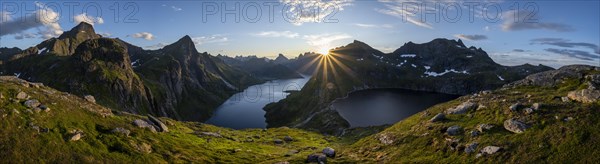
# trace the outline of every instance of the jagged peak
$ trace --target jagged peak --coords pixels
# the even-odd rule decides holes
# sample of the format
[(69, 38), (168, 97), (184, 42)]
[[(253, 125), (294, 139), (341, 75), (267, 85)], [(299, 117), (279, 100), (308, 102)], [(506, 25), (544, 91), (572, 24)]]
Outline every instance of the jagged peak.
[(95, 30), (91, 24), (85, 22), (81, 22), (81, 23), (74, 27), (70, 30), (65, 32), (61, 35), (60, 34), (59, 39), (71, 38), (75, 38), (79, 35), (89, 36), (89, 37), (85, 39), (90, 39), (97, 38), (100, 36), (95, 33)]

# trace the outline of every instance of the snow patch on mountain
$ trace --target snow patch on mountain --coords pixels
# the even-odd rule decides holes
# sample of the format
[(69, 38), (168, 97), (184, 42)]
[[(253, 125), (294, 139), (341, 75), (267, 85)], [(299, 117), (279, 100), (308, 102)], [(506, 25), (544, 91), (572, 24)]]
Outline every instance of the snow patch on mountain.
[(416, 54), (403, 54), (401, 55), (400, 56), (400, 57), (405, 58), (412, 58), (416, 57)]
[(435, 77), (442, 76), (446, 74), (451, 72), (456, 73), (465, 74), (469, 74), (466, 70), (462, 71), (457, 71), (454, 69), (449, 69), (451, 70), (446, 69), (445, 71), (440, 73), (434, 72), (426, 71), (424, 74), (428, 76)]

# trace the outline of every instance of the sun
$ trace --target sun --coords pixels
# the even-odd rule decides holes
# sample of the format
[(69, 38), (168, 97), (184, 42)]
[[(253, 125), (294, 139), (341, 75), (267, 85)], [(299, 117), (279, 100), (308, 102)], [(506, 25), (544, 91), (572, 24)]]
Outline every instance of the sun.
[(319, 49), (318, 52), (319, 53), (323, 55), (323, 56), (327, 56), (330, 52), (330, 49), (326, 47), (323, 47)]

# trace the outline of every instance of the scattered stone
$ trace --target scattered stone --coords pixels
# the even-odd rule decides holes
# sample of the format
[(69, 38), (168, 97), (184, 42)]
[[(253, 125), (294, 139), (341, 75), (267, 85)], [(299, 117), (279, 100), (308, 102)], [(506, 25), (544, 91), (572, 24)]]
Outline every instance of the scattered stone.
[(461, 131), (461, 127), (456, 125), (454, 126), (450, 126), (452, 127), (447, 128), (446, 133), (451, 136), (458, 135), (459, 135)]
[(525, 108), (524, 110), (525, 114), (529, 114), (527, 115), (534, 113), (534, 109), (530, 108)]
[(4, 99), (4, 96), (1, 92), (0, 95), (0, 99)]
[(283, 140), (287, 142), (292, 142), (293, 140), (293, 138), (289, 136), (285, 136)]
[(568, 96), (569, 99), (584, 103), (592, 103), (600, 100), (600, 90), (582, 89), (583, 90), (569, 92), (567, 96)]
[(531, 109), (536, 110), (540, 110), (542, 106), (542, 104), (538, 103), (534, 103), (531, 108)]
[(449, 114), (462, 114), (466, 113), (470, 110), (475, 109), (478, 107), (478, 104), (470, 102), (465, 102), (460, 105), (454, 108), (450, 108), (446, 110), (446, 113)]
[(484, 147), (480, 152), (483, 154), (488, 155), (494, 154), (500, 151), (503, 148), (496, 146), (488, 146)]
[(432, 122), (437, 122), (442, 120), (445, 119), (445, 115), (443, 113), (439, 113), (437, 114), (432, 118), (428, 121)]
[(273, 141), (274, 143), (279, 145), (284, 143), (284, 141), (280, 139), (274, 139)]
[(204, 136), (209, 136), (213, 137), (220, 138), (223, 136), (219, 134), (214, 132), (200, 132), (199, 135)]
[(16, 97), (16, 98), (20, 100), (24, 100), (29, 98), (28, 94), (24, 92), (19, 92)]
[(120, 134), (118, 133), (125, 135), (125, 136), (129, 136), (130, 132), (130, 131), (126, 129), (121, 127), (118, 127), (116, 128), (111, 131), (113, 133), (115, 133)]
[(481, 124), (477, 126), (477, 130), (482, 133), (486, 131), (488, 131), (492, 129), (493, 127), (494, 129), (494, 125), (488, 124)]
[(516, 103), (512, 105), (508, 108), (512, 111), (516, 111), (523, 105), (520, 103)]
[(390, 134), (384, 133), (383, 134), (379, 134), (378, 137), (378, 139), (382, 144), (387, 145), (391, 144), (395, 141), (394, 140)]
[(323, 149), (322, 153), (326, 155), (327, 157), (334, 158), (336, 155), (336, 153), (334, 149), (329, 147), (327, 147)]
[(24, 102), (24, 105), (29, 108), (36, 108), (42, 104), (36, 99), (31, 99), (33, 100), (28, 100)]
[(566, 123), (567, 122), (574, 120), (574, 118), (572, 117), (567, 117), (563, 119)]
[(42, 105), (38, 106), (40, 109), (46, 112), (49, 112), (50, 110), (50, 108), (45, 105)]
[(321, 154), (312, 154), (307, 157), (307, 162), (309, 163), (313, 163), (313, 162), (321, 164), (323, 164), (327, 163), (327, 157), (325, 155)]
[(70, 141), (77, 141), (81, 139), (81, 134), (79, 133), (75, 133), (77, 134), (72, 135), (70, 139)]
[(493, 92), (489, 90), (485, 90), (481, 92), (483, 95), (491, 94)]
[(561, 97), (562, 102), (570, 102), (572, 101), (568, 98), (570, 97)]
[(464, 152), (467, 153), (471, 153), (476, 152), (477, 146), (478, 148), (478, 144), (477, 142), (473, 142), (475, 143), (467, 144), (465, 147), (465, 148)]
[(148, 154), (152, 152), (152, 148), (151, 145), (145, 143), (137, 144), (136, 144), (132, 142), (131, 141), (131, 145), (138, 151), (142, 153)]
[(138, 127), (141, 128), (146, 128), (153, 132), (157, 132), (156, 128), (148, 123), (149, 122), (139, 119), (137, 119), (133, 121), (133, 124)]
[(479, 131), (474, 130), (470, 131), (470, 133), (471, 137), (475, 137), (479, 135)]
[(95, 103), (94, 104), (96, 103), (95, 97), (91, 95), (85, 95), (84, 98), (85, 100), (91, 103)]
[(505, 121), (504, 122), (504, 127), (505, 129), (514, 133), (522, 133), (529, 127), (526, 124), (515, 119), (509, 119)]
[(157, 129), (161, 132), (168, 132), (168, 127), (158, 119), (150, 115), (148, 115), (149, 120), (159, 128)]

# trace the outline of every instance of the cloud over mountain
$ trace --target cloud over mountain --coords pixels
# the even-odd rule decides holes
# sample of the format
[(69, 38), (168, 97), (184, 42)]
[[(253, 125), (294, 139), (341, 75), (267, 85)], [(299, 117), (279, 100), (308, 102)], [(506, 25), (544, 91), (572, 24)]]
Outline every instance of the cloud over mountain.
[(32, 36), (29, 34), (21, 34), (30, 29), (36, 28), (39, 30), (35, 35), (45, 39), (55, 37), (63, 33), (63, 31), (58, 21), (61, 15), (50, 8), (46, 7), (43, 3), (36, 2), (36, 5), (39, 9), (32, 13), (34, 14), (29, 14), (24, 17), (14, 18), (9, 13), (5, 12), (1, 12), (0, 17), (1, 15), (0, 27), (0, 36), (11, 35), (15, 34), (21, 36), (16, 36), (16, 38), (30, 38), (24, 36)]
[(502, 28), (505, 32), (506, 31), (533, 30), (540, 29), (555, 31), (560, 32), (567, 32), (576, 30), (571, 26), (566, 24), (550, 22), (542, 22), (538, 14), (531, 14), (530, 15), (531, 11), (521, 10), (512, 10), (502, 13), (502, 17), (503, 21)]
[(135, 33), (127, 36), (130, 36), (134, 38), (141, 38), (147, 40), (152, 40), (154, 39), (154, 35), (152, 33), (146, 32), (138, 32), (140, 33)]
[(488, 39), (489, 38), (485, 35), (474, 34), (474, 35), (458, 34), (454, 35), (454, 36), (461, 39), (473, 41), (484, 40)]

